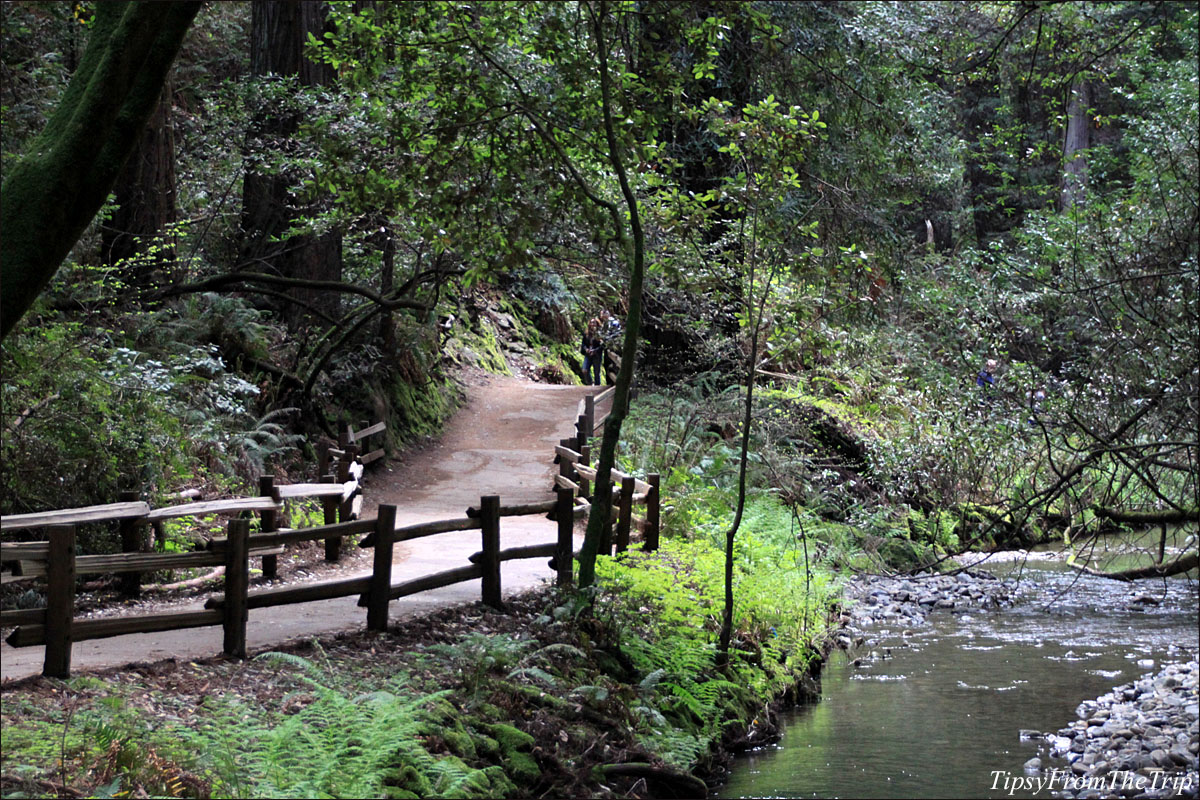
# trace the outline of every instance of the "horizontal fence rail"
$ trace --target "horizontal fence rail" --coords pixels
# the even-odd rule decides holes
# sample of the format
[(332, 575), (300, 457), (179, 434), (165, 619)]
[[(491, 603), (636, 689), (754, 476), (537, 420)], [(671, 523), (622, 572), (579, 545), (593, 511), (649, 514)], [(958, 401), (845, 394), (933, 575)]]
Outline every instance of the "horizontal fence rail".
[[(364, 459), (357, 456), (358, 443), (386, 431), (383, 423), (345, 430), (337, 448), (328, 449), (329, 465), (337, 469), (320, 482), (275, 486), (270, 478), (262, 479), (259, 497), (195, 502), (157, 509), (135, 501), (5, 518), (4, 530), (46, 529), (47, 541), (0, 544), (0, 558), (17, 578), (40, 577), (47, 582), (46, 608), (0, 611), (0, 625), (15, 628), (6, 641), (14, 647), (45, 645), (44, 676), (69, 676), (72, 642), (136, 633), (155, 632), (221, 625), (224, 654), (244, 659), (249, 610), (358, 595), (358, 605), (367, 609), (367, 629), (381, 631), (387, 628), (389, 602), (405, 596), (468, 581), (481, 580), (481, 601), (498, 609), (501, 605), (501, 563), (512, 560), (549, 557), (559, 586), (572, 581), (575, 523), (593, 509), (589, 488), (598, 476), (589, 463), (588, 441), (608, 414), (597, 415), (597, 403), (612, 396), (612, 388), (581, 401), (574, 438), (563, 440), (553, 453), (560, 468), (552, 500), (504, 506), (497, 495), (481, 497), (479, 505), (467, 508), (462, 516), (397, 526), (397, 507), (381, 504), (375, 519), (355, 519), (353, 500), (361, 501), (359, 486)], [(201, 610), (84, 620), (74, 620), (76, 576), (97, 573), (136, 573), (191, 566), (224, 566), (223, 593), (209, 597)], [(75, 525), (129, 519), (141, 525), (182, 515), (259, 512), (261, 532), (251, 534), (248, 519), (231, 519), (224, 536), (211, 538), (205, 550), (192, 553), (124, 553), (105, 555), (76, 555)], [(361, 537), (359, 547), (373, 549), (372, 570), (368, 575), (310, 584), (250, 590), (249, 558), (263, 557), (264, 569), (288, 544), (325, 541), (327, 558), (346, 537)], [(614, 516), (611, 540), (600, 552), (627, 549), (632, 528), (642, 531), (646, 550), (657, 548), (659, 503), (657, 474), (641, 478), (611, 470)], [(391, 583), (395, 544), (428, 536), (478, 529), (481, 546), (462, 566), (395, 584)], [(543, 515), (556, 523), (556, 541), (501, 549), (501, 528), (504, 517)], [(325, 525), (303, 529), (277, 528), (276, 521), (284, 499), (319, 497), (325, 510)], [(635, 521), (632, 507), (645, 506), (645, 517)]]
[[(127, 595), (137, 595), (140, 590), (140, 574), (144, 572), (221, 565), (211, 555), (203, 552), (165, 554), (149, 552), (146, 528), (159, 526), (166, 520), (222, 514), (259, 513), (261, 530), (273, 531), (285, 500), (318, 499), (322, 502), (326, 524), (358, 517), (362, 502), (361, 486), (362, 464), (346, 468), (346, 479), (341, 481), (329, 474), (323, 482), (275, 485), (272, 477), (260, 479), (259, 496), (197, 501), (155, 508), (142, 501), (129, 501), (78, 508), (0, 517), (0, 531), (7, 532), (42, 529), (55, 525), (77, 525), (119, 522), (121, 527), (122, 553), (78, 556), (76, 567), (80, 574), (108, 573), (126, 575), (121, 587)], [(7, 584), (46, 575), (46, 568), (38, 563), (46, 560), (49, 546), (46, 541), (0, 543), (0, 582)], [(268, 548), (254, 547), (251, 556), (262, 558), (262, 572), (266, 578), (277, 577), (277, 546), (304, 539), (291, 539), (283, 535)], [(326, 559), (338, 561), (341, 535), (331, 534), (326, 539)], [(179, 493), (191, 497), (193, 491)]]

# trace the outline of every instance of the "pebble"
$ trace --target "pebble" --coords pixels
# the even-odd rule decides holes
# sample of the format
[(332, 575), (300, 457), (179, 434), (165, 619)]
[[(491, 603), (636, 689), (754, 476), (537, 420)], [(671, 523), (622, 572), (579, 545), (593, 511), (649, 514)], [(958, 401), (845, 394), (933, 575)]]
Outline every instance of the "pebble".
[(955, 575), (940, 575), (928, 573), (902, 578), (871, 576), (858, 579), (846, 587), (844, 595), (849, 602), (848, 614), (851, 630), (886, 621), (906, 620), (918, 625), (924, 623), (928, 614), (935, 609), (960, 614), (981, 609), (997, 609), (1011, 606), (1015, 585), (1010, 581), (1002, 581), (984, 570), (970, 569)]
[[(1200, 721), (1189, 710), (1194, 707), (1200, 676), (1200, 665), (1195, 661), (1163, 665), (1157, 674), (1147, 674), (1133, 683), (1116, 688), (1101, 697), (1081, 703), (1076, 712), (1080, 718), (1057, 732), (1043, 734), (1048, 746), (1038, 770), (1044, 773), (1054, 772), (1064, 777), (1054, 785), (1054, 797), (1080, 799), (1099, 796), (1166, 798), (1197, 798), (1200, 794)], [(1096, 794), (1096, 785), (1103, 784), (1107, 791)], [(1060, 745), (1070, 740), (1070, 752)]]

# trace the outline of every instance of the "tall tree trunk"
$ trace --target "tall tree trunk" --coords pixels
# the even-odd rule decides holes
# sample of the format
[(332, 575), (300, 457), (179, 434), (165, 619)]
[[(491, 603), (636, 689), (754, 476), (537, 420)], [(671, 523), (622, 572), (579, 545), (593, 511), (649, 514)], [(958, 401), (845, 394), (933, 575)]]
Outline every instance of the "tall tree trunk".
[[(165, 230), (177, 220), (174, 133), (172, 118), (173, 91), (169, 81), (164, 88), (156, 109), (142, 133), (135, 150), (126, 163), (113, 189), (117, 207), (112, 217), (101, 229), (101, 258), (104, 265), (115, 266), (124, 261), (123, 274), (127, 281), (138, 287), (148, 287), (152, 281), (165, 282), (169, 276), (162, 274), (174, 260), (174, 240)], [(153, 276), (156, 269), (161, 276)]]
[(593, 34), (596, 40), (601, 89), (601, 100), (609, 162), (618, 178), (624, 209), (610, 203), (608, 207), (613, 223), (614, 233), (619, 241), (629, 274), (629, 298), (620, 366), (615, 384), (612, 408), (604, 427), (591, 512), (580, 556), (579, 587), (588, 587), (595, 582), (595, 563), (600, 544), (610, 526), (612, 493), (611, 474), (623, 423), (629, 412), (631, 391), (640, 333), (644, 282), (644, 235), (640, 218), (640, 208), (627, 175), (623, 149), (619, 144), (615, 131), (611, 79), (608, 66), (608, 48), (604, 24), (609, 12), (607, 2), (600, 2), (598, 10), (593, 11)]
[[(242, 263), (257, 271), (274, 271), (282, 276), (310, 280), (341, 280), (342, 271), (341, 236), (334, 234), (293, 236), (282, 242), (276, 240), (297, 220), (320, 211), (320, 204), (297, 206), (290, 196), (294, 177), (248, 170), (243, 183)], [(316, 86), (331, 83), (334, 74), (327, 64), (308, 59), (303, 52), (310, 33), (320, 39), (328, 19), (326, 3), (309, 0), (256, 0), (252, 7), (251, 38), (251, 70), (254, 75), (292, 77), (302, 86)], [(255, 122), (251, 136), (262, 148), (284, 148), (299, 128), (300, 118), (295, 114), (263, 115)], [(309, 289), (290, 289), (287, 293), (302, 303), (319, 304), (336, 317), (339, 297)], [(290, 304), (281, 312), (292, 328), (298, 327), (305, 319), (301, 306)]]
[(6, 173), (0, 193), (0, 284), (0, 338), (6, 336), (33, 303), (105, 201), (140, 133), (158, 102), (166, 76), (185, 35), (201, 5), (197, 2), (113, 3), (96, 5), (96, 20), (83, 59), (42, 133), (28, 146), (26, 155)]
[(1090, 88), (1087, 82), (1080, 80), (1072, 86), (1067, 111), (1067, 127), (1064, 148), (1064, 172), (1060, 206), (1066, 212), (1082, 200), (1086, 189), (1087, 175), (1087, 162), (1082, 153), (1089, 145), (1089, 124), (1088, 111), (1090, 104)]
[[(381, 229), (379, 235), (382, 240), (381, 249), (380, 295), (385, 298), (390, 297), (394, 289), (394, 271), (396, 247), (396, 241), (390, 229), (385, 224)], [(381, 314), (380, 325), (380, 335), (385, 353), (390, 354), (394, 353), (396, 345), (395, 328), (393, 315), (389, 310)]]

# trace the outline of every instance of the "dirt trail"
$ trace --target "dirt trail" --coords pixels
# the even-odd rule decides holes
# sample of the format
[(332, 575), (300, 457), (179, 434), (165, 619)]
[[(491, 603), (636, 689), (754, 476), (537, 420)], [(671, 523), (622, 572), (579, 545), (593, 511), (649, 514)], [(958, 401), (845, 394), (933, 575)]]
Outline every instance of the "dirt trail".
[[(466, 507), (477, 504), (482, 495), (497, 494), (504, 505), (552, 499), (553, 446), (571, 434), (579, 400), (597, 388), (538, 384), (514, 378), (492, 378), (468, 389), (468, 402), (451, 420), (441, 440), (366, 478), (364, 514), (372, 517), (381, 502), (398, 505), (398, 526), (425, 520), (462, 516)], [(178, 631), (124, 636), (75, 643), (72, 652), (72, 672), (171, 658), (183, 660), (219, 655), (223, 644), (220, 626)], [(251, 652), (295, 639), (364, 626), (365, 610), (357, 607), (357, 597), (251, 610), (246, 643)], [(436, 535), (399, 545), (392, 577), (394, 583), (467, 564), (467, 556), (481, 548), (478, 530)], [(451, 605), (478, 601), (481, 589), (477, 580), (403, 598), (389, 604), (392, 621)], [(502, 548), (554, 541), (556, 525), (539, 516), (505, 518), (501, 525)], [(502, 585), (505, 596), (531, 588), (553, 577), (544, 558), (505, 562), (502, 566)], [(0, 678), (6, 681), (41, 673), (43, 647), (13, 648), (0, 645)], [(183, 608), (202, 608), (203, 599)]]

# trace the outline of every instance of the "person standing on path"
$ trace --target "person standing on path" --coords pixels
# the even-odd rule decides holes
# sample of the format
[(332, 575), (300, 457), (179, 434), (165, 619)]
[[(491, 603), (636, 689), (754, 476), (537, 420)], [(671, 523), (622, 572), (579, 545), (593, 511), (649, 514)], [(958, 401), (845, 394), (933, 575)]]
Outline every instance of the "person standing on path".
[[(619, 371), (619, 361), (616, 356), (609, 353), (607, 347), (608, 343), (618, 337), (621, 332), (621, 322), (616, 318), (611, 316), (606, 309), (601, 309), (597, 318), (599, 323), (598, 334), (601, 341), (601, 351), (600, 355), (601, 367), (601, 374), (609, 376)], [(619, 346), (613, 349), (620, 350)]]
[(601, 370), (603, 359), (603, 341), (600, 336), (600, 322), (596, 317), (589, 321), (582, 339), (581, 350), (584, 356), (584, 385), (601, 385)]

